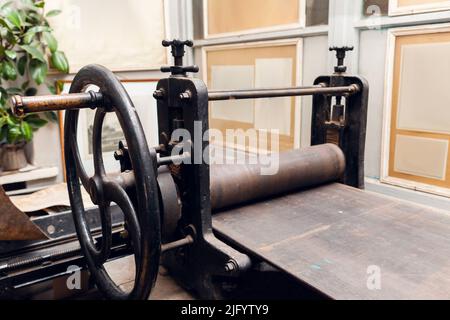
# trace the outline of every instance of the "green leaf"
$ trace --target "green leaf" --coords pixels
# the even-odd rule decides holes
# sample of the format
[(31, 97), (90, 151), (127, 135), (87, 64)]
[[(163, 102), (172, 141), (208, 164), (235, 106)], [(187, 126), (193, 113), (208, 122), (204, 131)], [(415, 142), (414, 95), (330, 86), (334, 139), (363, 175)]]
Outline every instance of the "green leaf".
[(64, 53), (60, 51), (57, 51), (52, 54), (51, 59), (52, 65), (58, 70), (62, 72), (67, 73), (69, 72), (69, 64), (67, 59)]
[(3, 128), (1, 128), (0, 133), (0, 142), (2, 142), (7, 139), (8, 128), (7, 126), (3, 126)]
[(7, 91), (2, 87), (0, 87), (0, 99), (2, 100), (6, 100), (8, 96)]
[(37, 26), (32, 27), (25, 33), (24, 38), (24, 42), (28, 44), (33, 40), (37, 33), (50, 32), (53, 30), (50, 27), (46, 26), (41, 26), (39, 25)]
[(24, 120), (29, 124), (33, 131), (35, 131), (43, 127), (48, 124), (48, 121), (44, 119), (42, 119), (38, 117), (34, 117), (30, 118), (25, 118)]
[(51, 17), (59, 15), (62, 11), (60, 10), (53, 10), (49, 11), (46, 15), (46, 17)]
[(12, 116), (8, 116), (6, 120), (7, 120), (7, 124), (12, 127), (15, 126), (17, 126), (19, 122), (18, 122), (17, 118)]
[(18, 95), (22, 94), (22, 91), (24, 91), (20, 88), (15, 87), (11, 87), (6, 90), (9, 96), (10, 95)]
[(50, 32), (53, 30), (49, 27), (47, 26), (35, 26), (28, 29), (28, 30), (26, 34), (34, 34), (44, 32)]
[(15, 125), (16, 126), (10, 126), (8, 129), (7, 136), (7, 140), (9, 144), (13, 144), (17, 142), (22, 134), (19, 126)]
[(51, 84), (47, 84), (47, 87), (51, 94), (56, 95), (57, 93), (56, 87), (55, 86)]
[(17, 56), (17, 53), (15, 51), (11, 50), (5, 50), (5, 55), (12, 60), (15, 60)]
[(24, 22), (20, 13), (18, 12), (20, 11), (9, 9), (6, 15), (7, 20), (13, 24), (16, 27), (20, 29), (23, 25)]
[(48, 70), (47, 64), (38, 60), (33, 59), (30, 63), (30, 71), (32, 79), (39, 85), (43, 83), (46, 77)]
[(28, 45), (22, 45), (21, 48), (31, 55), (33, 59), (36, 59), (40, 61), (45, 63), (46, 61), (44, 55), (40, 50), (35, 47)]
[(7, 41), (9, 43), (12, 45), (15, 45), (18, 41), (19, 39), (13, 32), (7, 31), (5, 37), (4, 37)]
[(17, 67), (20, 75), (23, 76), (24, 76), (26, 68), (26, 67), (28, 60), (26, 55), (23, 55), (19, 60), (17, 64)]
[(2, 74), (4, 79), (7, 80), (13, 80), (13, 81), (17, 79), (17, 72), (16, 70), (13, 62), (8, 60), (4, 60), (2, 64)]
[(37, 89), (33, 87), (29, 88), (25, 91), (25, 96), (35, 96), (37, 93)]
[(34, 5), (39, 8), (44, 8), (45, 6), (45, 1), (36, 1)]
[(22, 85), (21, 87), (23, 91), (24, 90), (25, 90), (29, 87), (30, 81), (25, 81)]
[(6, 120), (4, 118), (0, 118), (0, 128), (1, 130), (6, 123)]
[(24, 139), (28, 142), (32, 140), (33, 135), (33, 131), (31, 127), (27, 122), (23, 121), (22, 120), (21, 127), (21, 134), (22, 134)]
[(1, 25), (6, 28), (10, 31), (11, 29), (11, 24), (6, 20), (1, 17), (0, 18), (0, 25)]
[(44, 32), (43, 34), (44, 40), (47, 44), (49, 48), (52, 53), (56, 52), (58, 48), (58, 43), (55, 37), (49, 32)]
[(64, 82), (62, 81), (56, 81), (56, 87), (58, 92), (61, 93), (64, 91)]

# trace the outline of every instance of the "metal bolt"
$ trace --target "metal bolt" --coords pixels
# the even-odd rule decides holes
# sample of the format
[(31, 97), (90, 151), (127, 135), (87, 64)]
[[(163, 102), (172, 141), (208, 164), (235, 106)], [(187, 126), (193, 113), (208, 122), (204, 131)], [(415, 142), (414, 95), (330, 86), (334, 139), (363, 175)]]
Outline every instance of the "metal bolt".
[(123, 150), (119, 149), (118, 151), (117, 149), (114, 153), (114, 156), (115, 160), (119, 161), (123, 158), (124, 154)]
[(10, 100), (11, 109), (14, 115), (19, 116), (19, 117), (24, 115), (25, 114), (24, 110), (24, 106), (23, 101), (21, 96), (17, 95), (14, 95)]
[(225, 271), (227, 272), (231, 272), (236, 271), (237, 267), (235, 262), (231, 261), (229, 261), (225, 266)]
[(160, 89), (162, 90), (156, 90), (153, 95), (154, 98), (158, 100), (160, 100), (164, 98), (165, 94), (164, 90)]
[(123, 239), (128, 239), (129, 235), (129, 232), (126, 230), (124, 230), (120, 232), (120, 237)]
[(190, 100), (192, 96), (191, 92), (190, 91), (186, 91), (182, 93), (179, 96), (181, 100)]

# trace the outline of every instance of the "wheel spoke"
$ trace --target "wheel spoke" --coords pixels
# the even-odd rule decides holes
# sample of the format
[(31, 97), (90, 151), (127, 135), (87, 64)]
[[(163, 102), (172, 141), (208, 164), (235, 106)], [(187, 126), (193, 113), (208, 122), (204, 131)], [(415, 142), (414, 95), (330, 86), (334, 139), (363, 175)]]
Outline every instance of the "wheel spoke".
[(83, 165), (79, 151), (77, 140), (78, 124), (79, 112), (77, 109), (73, 114), (73, 121), (71, 129), (71, 133), (69, 137), (69, 146), (73, 152), (77, 173), (85, 189), (89, 191), (89, 178)]
[(114, 181), (109, 181), (104, 185), (105, 196), (108, 201), (116, 203), (120, 208), (124, 214), (126, 222), (128, 227), (128, 231), (130, 235), (136, 257), (136, 261), (140, 261), (140, 249), (141, 239), (141, 231), (138, 218), (132, 202), (125, 190), (117, 183)]
[(102, 130), (104, 119), (106, 114), (104, 109), (99, 108), (96, 112), (94, 120), (93, 129), (93, 155), (94, 163), (95, 175), (100, 176), (105, 176), (105, 171), (103, 159), (102, 144)]

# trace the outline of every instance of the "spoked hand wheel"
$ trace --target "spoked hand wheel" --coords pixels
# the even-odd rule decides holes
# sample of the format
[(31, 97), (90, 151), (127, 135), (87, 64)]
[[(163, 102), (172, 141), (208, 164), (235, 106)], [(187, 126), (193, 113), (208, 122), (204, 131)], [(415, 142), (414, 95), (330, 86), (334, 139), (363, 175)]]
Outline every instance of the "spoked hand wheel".
[[(77, 233), (89, 270), (101, 292), (109, 299), (121, 300), (130, 299), (147, 299), (155, 283), (157, 277), (161, 250), (161, 237), (156, 166), (156, 159), (150, 153), (138, 115), (125, 89), (113, 73), (101, 66), (91, 65), (82, 69), (76, 76), (71, 86), (70, 93), (80, 93), (91, 85), (97, 86), (103, 97), (103, 105), (97, 108), (93, 128), (93, 143), (94, 175), (89, 178), (81, 161), (77, 141), (78, 110), (66, 111), (64, 137), (66, 146), (65, 153), (68, 189)], [(106, 176), (102, 155), (102, 125), (107, 112), (115, 112), (127, 142), (135, 179), (135, 197), (131, 197), (119, 182)], [(134, 253), (136, 275), (133, 289), (129, 292), (124, 292), (109, 276), (104, 265), (110, 255), (112, 234), (110, 207), (111, 202), (116, 203), (124, 214)], [(83, 204), (79, 180), (90, 195), (92, 200), (100, 209), (102, 235), (99, 248), (95, 243), (85, 216), (85, 209)]]

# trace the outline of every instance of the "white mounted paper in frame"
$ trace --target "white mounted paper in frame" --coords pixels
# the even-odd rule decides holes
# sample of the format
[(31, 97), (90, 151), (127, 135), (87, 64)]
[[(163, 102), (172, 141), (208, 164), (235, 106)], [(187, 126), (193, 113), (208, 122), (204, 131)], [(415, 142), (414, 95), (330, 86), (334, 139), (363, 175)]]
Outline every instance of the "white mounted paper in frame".
[[(279, 134), (291, 136), (291, 115), (292, 97), (281, 97), (283, 98), (263, 99), (259, 99), (255, 101), (255, 128), (262, 130), (270, 130), (272, 129), (279, 130)], [(292, 71), (293, 61), (289, 58), (271, 58), (269, 59), (256, 59), (255, 66), (256, 66), (255, 75), (255, 86), (258, 88), (273, 88), (290, 87), (292, 84)]]
[(63, 11), (59, 16), (48, 18), (55, 31), (55, 35), (59, 42), (59, 49), (65, 52), (70, 63), (70, 71), (74, 73), (87, 64), (97, 63), (115, 71), (157, 69), (167, 63), (166, 49), (161, 46), (161, 39), (165, 39), (165, 28), (163, 0), (64, 0), (48, 0), (47, 5), (47, 10), (59, 9)]
[(444, 42), (440, 43), (412, 44), (402, 46), (401, 61), (401, 67), (398, 109), (398, 129), (429, 132), (450, 134), (450, 81), (448, 77), (441, 76), (450, 74), (450, 62), (447, 57), (450, 57), (450, 42)]
[(389, 15), (400, 15), (415, 14), (427, 12), (439, 11), (446, 10), (450, 9), (450, 1), (446, 0), (447, 1), (441, 0), (389, 0)]
[(448, 140), (431, 139), (412, 136), (401, 135), (397, 135), (397, 139), (395, 155), (394, 169), (395, 171), (434, 179), (445, 180), (447, 164), (449, 143)]
[[(229, 90), (239, 88), (254, 88), (255, 82), (255, 70), (254, 66), (248, 65), (224, 66), (211, 66), (211, 90)], [(217, 101), (211, 103), (211, 117), (215, 119), (244, 122), (245, 123), (254, 123), (254, 104), (253, 100), (234, 100), (232, 101)]]

